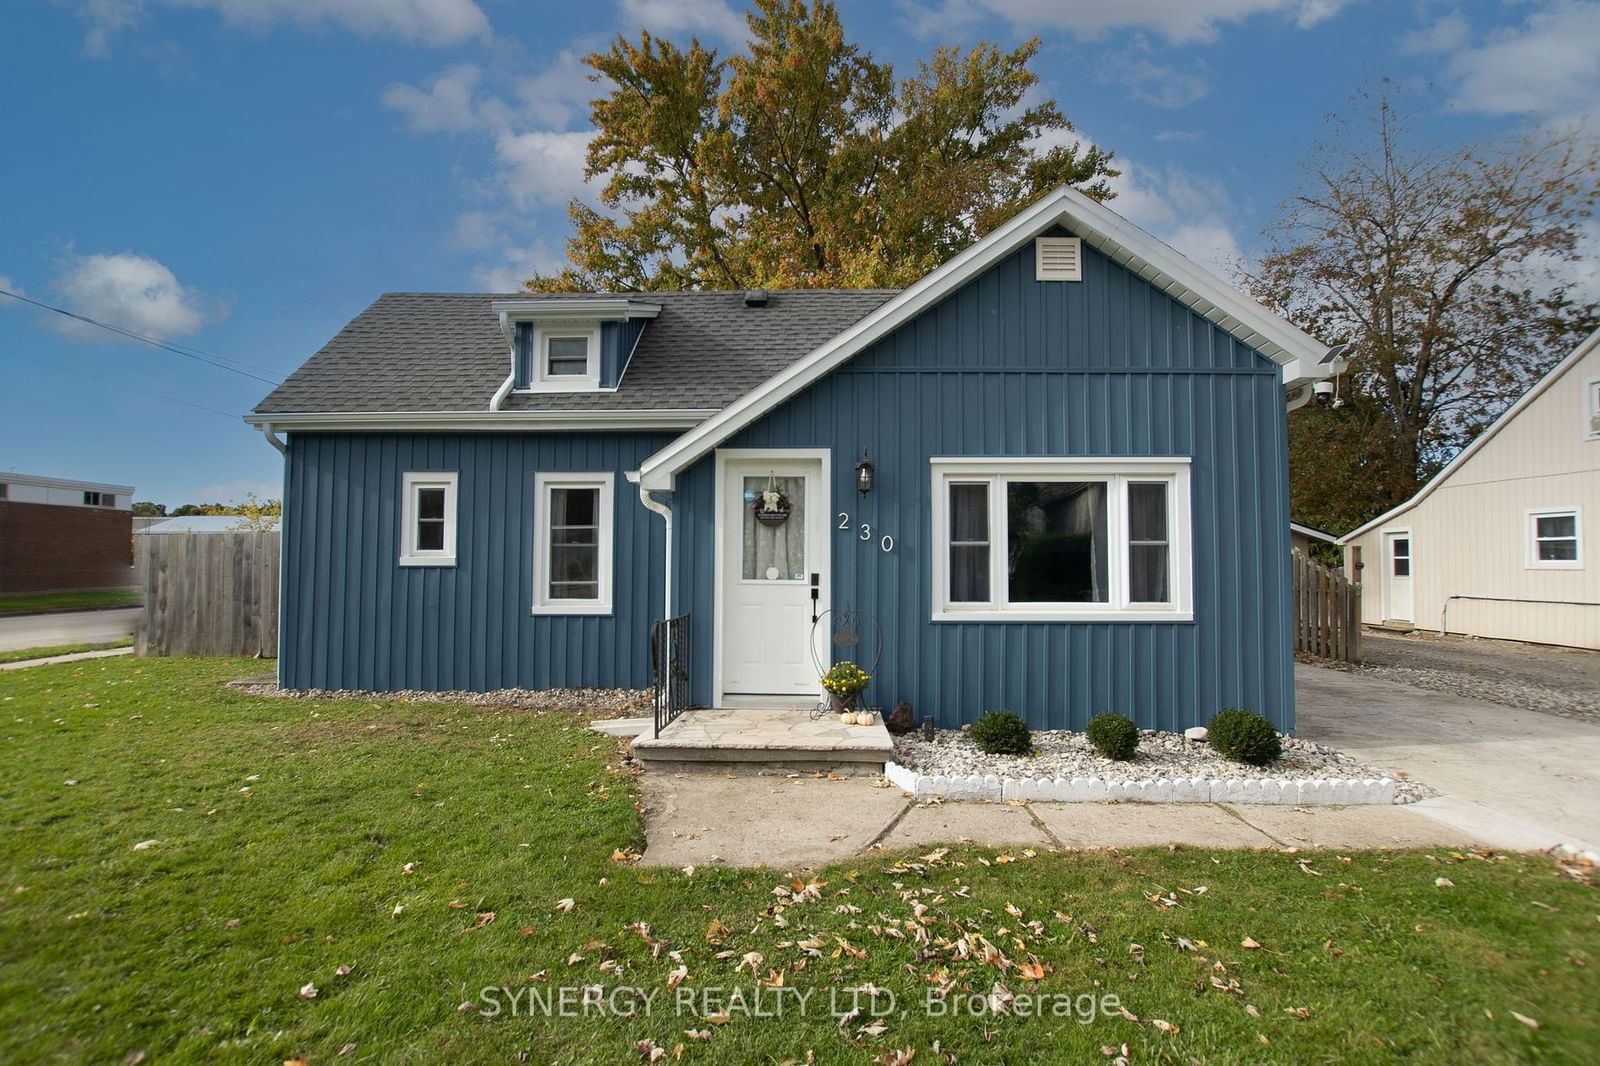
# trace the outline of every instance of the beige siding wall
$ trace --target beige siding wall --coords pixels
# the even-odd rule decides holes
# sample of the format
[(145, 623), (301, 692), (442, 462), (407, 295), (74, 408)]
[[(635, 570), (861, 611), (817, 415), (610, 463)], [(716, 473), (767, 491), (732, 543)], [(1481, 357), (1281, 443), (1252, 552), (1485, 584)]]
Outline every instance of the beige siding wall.
[[(1447, 611), (1448, 632), (1600, 649), (1600, 440), (1587, 440), (1586, 383), (1600, 374), (1599, 348), (1571, 366), (1422, 501), (1351, 542), (1361, 548), (1364, 622), (1375, 624), (1385, 621), (1383, 531), (1409, 528), (1412, 548), (1413, 620), (1419, 628), (1439, 629), (1447, 596), (1499, 597), (1512, 602), (1451, 599)], [(1529, 568), (1529, 510), (1569, 507), (1580, 510), (1581, 570)], [(1579, 601), (1574, 605), (1540, 604), (1533, 600)]]

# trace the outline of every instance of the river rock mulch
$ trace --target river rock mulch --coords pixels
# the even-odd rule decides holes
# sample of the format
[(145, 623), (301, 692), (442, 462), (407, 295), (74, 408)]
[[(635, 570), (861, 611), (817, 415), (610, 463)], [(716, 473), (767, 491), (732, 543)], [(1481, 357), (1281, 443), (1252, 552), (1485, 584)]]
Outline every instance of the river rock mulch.
[(1263, 768), (1226, 760), (1206, 742), (1189, 741), (1180, 733), (1142, 732), (1137, 754), (1132, 761), (1114, 761), (1101, 756), (1082, 733), (1054, 730), (1033, 732), (1034, 753), (1027, 756), (988, 755), (979, 749), (967, 732), (941, 729), (930, 744), (919, 732), (894, 738), (896, 762), (925, 775), (1060, 778), (1099, 778), (1106, 781), (1152, 781), (1163, 778), (1236, 779), (1314, 779), (1341, 778), (1394, 780), (1396, 803), (1408, 803), (1439, 794), (1434, 789), (1395, 772), (1365, 765), (1342, 753), (1309, 740), (1283, 736), (1283, 758)]
[(595, 689), (562, 689), (540, 690), (503, 689), (486, 692), (460, 691), (436, 692), (409, 690), (382, 692), (355, 690), (281, 690), (271, 675), (234, 680), (228, 683), (228, 688), (260, 696), (305, 699), (339, 699), (384, 700), (408, 702), (455, 702), (487, 707), (534, 710), (576, 709), (595, 717), (623, 717), (644, 713), (651, 705), (653, 690)]

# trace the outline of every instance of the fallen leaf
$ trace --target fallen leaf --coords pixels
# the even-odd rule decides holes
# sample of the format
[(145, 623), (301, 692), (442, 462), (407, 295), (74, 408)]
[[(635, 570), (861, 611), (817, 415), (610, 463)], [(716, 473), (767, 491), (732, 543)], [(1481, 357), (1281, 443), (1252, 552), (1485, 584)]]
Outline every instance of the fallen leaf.
[(556, 902), (556, 909), (560, 912), (569, 912), (575, 908), (576, 904), (574, 899), (570, 898), (564, 898)]
[(1180, 1027), (1164, 1020), (1157, 1018), (1152, 1018), (1150, 1024), (1160, 1031), (1171, 1035), (1175, 1035), (1181, 1032)]
[(163, 843), (156, 839), (147, 839), (139, 842), (133, 845), (133, 850), (138, 851), (142, 851), (149, 850)]
[(334, 971), (335, 976), (340, 977), (349, 975), (352, 971), (352, 969), (349, 965), (341, 964)]
[(494, 922), (496, 918), (496, 912), (482, 912), (477, 915), (477, 920), (472, 929), (481, 929)]
[(1454, 883), (1450, 879), (1441, 876), (1435, 879), (1434, 883), (1435, 887), (1443, 888), (1444, 887), (1454, 887)]
[(1513, 1010), (1509, 1012), (1517, 1021), (1530, 1028), (1536, 1030), (1541, 1028), (1541, 1022)]
[(337, 1054), (341, 1056), (345, 1055), (356, 1049), (357, 1044), (353, 1043), (347, 1043), (341, 1046)]
[(309, 982), (299, 989), (299, 993), (300, 997), (308, 1000), (316, 998), (318, 991), (314, 984)]
[(1247, 949), (1257, 949), (1261, 947), (1261, 945), (1250, 937), (1246, 937), (1241, 942), (1241, 947)]

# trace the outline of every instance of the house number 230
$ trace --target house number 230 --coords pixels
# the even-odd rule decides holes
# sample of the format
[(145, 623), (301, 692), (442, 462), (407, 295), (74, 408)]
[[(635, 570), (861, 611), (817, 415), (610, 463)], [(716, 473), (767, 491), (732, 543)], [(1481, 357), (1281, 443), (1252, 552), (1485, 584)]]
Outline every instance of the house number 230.
[[(862, 523), (859, 529), (859, 539), (864, 542), (870, 542), (872, 538), (872, 529), (869, 523)], [(894, 545), (893, 536), (885, 534), (880, 538), (879, 545), (883, 552), (892, 552)], [(837, 529), (847, 531), (850, 527), (849, 515), (845, 512), (840, 512), (838, 516), (839, 521)]]

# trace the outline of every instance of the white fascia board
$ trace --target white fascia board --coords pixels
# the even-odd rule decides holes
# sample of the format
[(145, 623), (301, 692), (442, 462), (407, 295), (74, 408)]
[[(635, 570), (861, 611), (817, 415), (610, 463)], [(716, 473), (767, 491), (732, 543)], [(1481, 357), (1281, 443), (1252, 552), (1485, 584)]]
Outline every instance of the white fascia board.
[(1498, 432), (1548, 389), (1568, 370), (1600, 345), (1600, 329), (1592, 333), (1490, 425), (1419, 489), (1413, 497), (1340, 538), (1337, 543), (1344, 545), (1417, 506), (1474, 454), (1487, 444)]
[(71, 491), (96, 491), (116, 495), (132, 495), (135, 490), (134, 486), (105, 483), (98, 483), (11, 472), (0, 472), (0, 481), (10, 485), (25, 485), (44, 488), (52, 488)]
[(648, 458), (641, 470), (641, 482), (647, 489), (671, 489), (676, 474), (757, 418), (846, 362), (861, 350), (918, 315), (1038, 235), (1060, 223), (1101, 252), (1213, 321), (1238, 323), (1232, 332), (1284, 367), (1285, 380), (1319, 364), (1330, 349), (1172, 249), (1080, 192), (1064, 187), (1050, 193), (844, 331), (754, 389), (716, 415)]
[(338, 412), (250, 414), (243, 417), (251, 425), (269, 424), (275, 431), (369, 432), (386, 431), (576, 431), (668, 429), (688, 429), (716, 413), (714, 409), (682, 409), (662, 410), (636, 409), (630, 410), (561, 411), (370, 412)]
[(1321, 530), (1297, 523), (1291, 522), (1290, 527), (1293, 532), (1298, 533), (1308, 538), (1331, 544), (1339, 543), (1338, 538)]
[(538, 319), (543, 321), (649, 318), (657, 317), (661, 309), (659, 305), (615, 297), (574, 297), (555, 299), (511, 299), (491, 301), (491, 310), (514, 319)]

